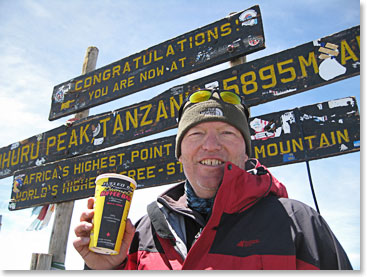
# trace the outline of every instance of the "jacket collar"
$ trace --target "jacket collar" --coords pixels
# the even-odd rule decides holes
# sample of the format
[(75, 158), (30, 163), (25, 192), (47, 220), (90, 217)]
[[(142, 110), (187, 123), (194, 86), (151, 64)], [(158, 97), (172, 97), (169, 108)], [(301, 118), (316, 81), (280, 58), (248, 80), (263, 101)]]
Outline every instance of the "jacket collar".
[(222, 183), (218, 190), (214, 206), (219, 203), (224, 212), (229, 213), (241, 212), (250, 207), (263, 198), (270, 194), (280, 197), (288, 198), (288, 195), (285, 186), (274, 177), (271, 174), (265, 166), (261, 165), (259, 161), (255, 159), (250, 159), (246, 164), (246, 170), (241, 169), (231, 162), (226, 162), (224, 175)]
[[(237, 212), (249, 207), (262, 198), (270, 194), (280, 197), (287, 198), (288, 196), (285, 186), (274, 177), (271, 174), (265, 166), (261, 165), (257, 159), (249, 159), (246, 163), (245, 170), (238, 167), (231, 162), (227, 162), (225, 166), (225, 170), (223, 179), (217, 193), (215, 202), (219, 202), (219, 197), (222, 201), (221, 206), (225, 206), (225, 211), (230, 213)], [(169, 189), (158, 197), (158, 202), (170, 209), (188, 215), (195, 218), (197, 214), (187, 207), (187, 202), (184, 187), (184, 182), (183, 182)]]

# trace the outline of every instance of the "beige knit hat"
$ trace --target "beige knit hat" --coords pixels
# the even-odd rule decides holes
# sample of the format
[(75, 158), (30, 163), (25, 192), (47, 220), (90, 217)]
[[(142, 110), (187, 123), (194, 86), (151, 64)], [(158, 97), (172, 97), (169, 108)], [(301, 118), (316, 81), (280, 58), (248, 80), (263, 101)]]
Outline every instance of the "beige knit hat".
[(176, 147), (175, 152), (177, 160), (181, 155), (181, 143), (184, 136), (189, 129), (203, 122), (218, 121), (226, 122), (239, 130), (243, 135), (246, 145), (246, 152), (249, 157), (251, 156), (251, 137), (247, 118), (244, 111), (244, 107), (239, 104), (230, 104), (218, 99), (214, 95), (211, 99), (203, 102), (195, 103), (186, 103), (183, 109), (181, 118), (178, 124), (178, 130), (176, 138)]

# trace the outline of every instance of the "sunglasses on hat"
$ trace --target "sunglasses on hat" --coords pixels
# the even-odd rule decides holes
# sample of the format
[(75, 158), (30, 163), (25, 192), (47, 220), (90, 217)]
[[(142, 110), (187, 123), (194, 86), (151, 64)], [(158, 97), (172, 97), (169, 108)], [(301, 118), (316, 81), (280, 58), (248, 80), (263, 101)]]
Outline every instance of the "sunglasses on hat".
[(185, 99), (182, 104), (179, 110), (178, 115), (178, 122), (179, 122), (182, 116), (183, 111), (184, 107), (187, 102), (193, 103), (193, 104), (207, 101), (213, 98), (213, 94), (216, 93), (219, 97), (220, 100), (226, 103), (233, 104), (235, 105), (240, 104), (243, 106), (245, 115), (248, 120), (249, 116), (249, 112), (247, 107), (245, 104), (244, 100), (240, 96), (233, 92), (224, 90), (222, 91), (217, 89), (209, 90), (205, 89), (207, 90), (199, 90), (194, 92)]

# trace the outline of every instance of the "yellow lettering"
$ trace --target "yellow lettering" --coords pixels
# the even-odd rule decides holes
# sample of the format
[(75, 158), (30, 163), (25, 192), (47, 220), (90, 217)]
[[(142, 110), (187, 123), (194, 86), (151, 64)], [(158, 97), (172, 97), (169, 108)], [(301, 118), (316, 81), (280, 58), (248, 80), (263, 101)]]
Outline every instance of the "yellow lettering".
[(221, 37), (227, 36), (227, 35), (231, 34), (231, 30), (232, 32), (230, 25), (230, 23), (226, 23), (222, 25), (221, 24), (220, 29), (222, 33), (221, 32)]
[(56, 167), (53, 172), (52, 179), (58, 179), (58, 175)]
[(75, 129), (72, 129), (70, 138), (68, 148), (71, 148), (71, 145), (77, 146), (78, 145), (77, 141), (77, 137)]
[(179, 60), (181, 63), (182, 68), (184, 68), (184, 62), (186, 59), (186, 57), (180, 59)]
[[(341, 64), (344, 65), (345, 65), (347, 60), (352, 59), (354, 61), (358, 61), (358, 58), (354, 53), (348, 44), (344, 39), (341, 43)], [(347, 51), (349, 55), (347, 56), (346, 57), (346, 53)]]
[(333, 146), (335, 143), (336, 145), (335, 134), (334, 132), (333, 132), (329, 133), (331, 134), (331, 138)]
[(53, 146), (55, 146), (56, 142), (56, 137), (54, 136), (47, 138), (46, 149), (46, 155), (49, 155), (49, 148)]
[(145, 110), (146, 110), (141, 121), (140, 126), (143, 126), (148, 125), (153, 123), (153, 121), (152, 120), (146, 121), (148, 115), (152, 107), (152, 104), (150, 104), (140, 107), (140, 111)]
[(92, 84), (92, 77), (91, 76), (87, 77), (84, 81), (84, 88), (90, 87)]
[(178, 112), (181, 105), (182, 105), (183, 100), (183, 96), (181, 93), (179, 96), (179, 105), (176, 101), (174, 97), (170, 97), (170, 112), (171, 118), (175, 117), (176, 112), (174, 111), (177, 111)]
[(285, 149), (284, 151), (283, 142), (281, 142), (279, 143), (281, 155), (282, 154), (290, 153), (291, 152), (290, 141), (288, 140), (286, 141), (287, 147), (286, 151)]
[(139, 67), (139, 60), (141, 59), (140, 55), (139, 57), (133, 59), (133, 61), (136, 63), (135, 66), (137, 70)]
[(34, 146), (36, 145), (32, 144), (31, 153), (30, 157), (31, 159), (32, 160), (37, 158), (39, 153), (39, 147), (40, 143), (38, 140), (37, 145), (37, 149), (36, 154), (32, 153), (34, 152)]
[(232, 85), (228, 85), (228, 83), (232, 81), (236, 81), (237, 80), (237, 76), (233, 76), (235, 77), (231, 77), (223, 80), (223, 86), (224, 90), (233, 90), (236, 92), (234, 93), (240, 94), (239, 88), (237, 84), (235, 83)]
[(324, 147), (326, 144), (326, 146), (330, 146), (329, 140), (328, 139), (324, 133), (322, 133), (320, 139), (320, 147)]
[(110, 73), (111, 71), (112, 70), (108, 69), (104, 71), (103, 74), (103, 80), (105, 81), (110, 79), (111, 75)]
[(110, 117), (108, 117), (104, 119), (100, 119), (101, 124), (102, 122), (103, 128), (103, 137), (107, 137), (107, 128), (106, 124), (107, 125), (106, 123), (110, 120)]
[[(267, 151), (269, 156), (274, 156), (278, 155), (278, 148), (276, 143), (272, 143), (272, 144), (267, 145)], [(275, 149), (273, 150), (275, 151), (271, 152), (271, 148)]]
[(152, 52), (149, 52), (149, 59), (150, 60), (146, 61), (146, 56), (148, 55), (144, 55), (143, 58), (143, 65), (147, 65), (151, 63), (152, 59)]
[(171, 67), (170, 72), (174, 71), (172, 70), (177, 70), (177, 66), (175, 61), (173, 61)]
[(138, 126), (137, 109), (134, 109), (134, 117), (132, 116), (130, 111), (127, 111), (125, 115), (126, 119), (126, 130), (129, 130), (130, 128), (130, 121), (133, 124), (134, 128), (137, 128)]
[(134, 85), (134, 80), (135, 76), (132, 76), (128, 78), (128, 87), (130, 87)]
[(167, 169), (166, 173), (167, 175), (171, 175), (175, 174), (175, 163), (171, 162), (173, 163), (168, 163), (167, 165)]
[[(15, 151), (16, 150), (12, 150), (11, 161), (11, 165), (13, 166), (18, 164), (19, 163), (20, 153), (20, 149), (18, 146), (17, 153), (18, 154), (14, 155)], [(14, 162), (14, 156), (16, 156), (16, 160)], [(9, 153), (9, 159), (10, 157), (10, 151)], [(1, 160), (1, 154), (0, 156), (0, 162)], [(4, 153), (4, 157), (6, 154), (7, 153)], [(9, 160), (8, 161), (9, 163)]]
[(114, 92), (117, 90), (119, 90), (118, 82), (117, 81), (114, 85), (113, 93)]
[[(259, 72), (260, 79), (264, 81), (267, 80), (271, 80), (271, 83), (270, 83), (266, 85), (262, 85), (263, 90), (264, 89), (271, 88), (275, 86), (277, 82), (276, 83), (276, 78), (275, 74), (274, 65), (269, 65), (271, 66), (267, 66), (260, 69)], [(267, 71), (269, 71), (269, 73), (268, 75), (264, 75), (264, 73)]]
[(254, 148), (255, 152), (255, 156), (257, 160), (260, 157), (259, 154), (262, 154), (262, 158), (265, 158), (266, 156), (265, 149), (264, 145), (261, 145), (260, 150), (256, 145)]
[(60, 147), (60, 145), (64, 143), (66, 141), (60, 138), (67, 135), (67, 132), (63, 132), (63, 133), (58, 134), (58, 140), (57, 147), (57, 151), (60, 151), (66, 149), (66, 146), (64, 146)]
[(314, 71), (314, 72), (316, 75), (319, 71), (315, 57), (314, 52), (310, 52), (308, 58), (307, 62), (303, 56), (300, 56), (298, 57), (302, 73), (302, 77), (307, 77), (308, 75), (305, 67), (307, 66), (307, 67), (311, 65), (312, 64)]
[(86, 133), (87, 129), (88, 129), (90, 124), (87, 124), (87, 125), (83, 127), (82, 125), (80, 128), (80, 143), (79, 143), (80, 145), (83, 144), (83, 137), (84, 137), (86, 142), (89, 142), (89, 139)]
[(300, 137), (297, 144), (297, 141), (294, 139), (292, 139), (292, 146), (293, 152), (297, 152), (297, 148), (301, 151), (303, 151), (304, 150), (303, 143), (301, 138)]
[(161, 56), (157, 57), (157, 50), (154, 50), (154, 61), (157, 61), (163, 59), (163, 56)]
[(314, 135), (313, 136), (308, 136), (303, 138), (306, 140), (308, 140), (309, 145), (309, 149), (313, 149), (312, 140), (313, 139), (317, 137)]
[(99, 168), (107, 168), (108, 166), (107, 165), (107, 161), (108, 157), (104, 157), (102, 158), (101, 159), (101, 167)]
[(196, 34), (195, 37), (195, 45), (198, 46), (199, 46), (205, 43), (205, 34), (203, 33), (198, 33), (200, 34)]
[(337, 139), (339, 144), (343, 143), (342, 142), (342, 138), (344, 141), (344, 142), (348, 142), (350, 141), (348, 133), (348, 130), (346, 129), (344, 129), (344, 136), (341, 131), (337, 130), (339, 131), (336, 131)]
[(82, 89), (84, 87), (80, 86), (79, 88), (79, 86), (82, 82), (83, 84), (83, 80), (80, 80), (76, 82), (75, 85), (75, 90), (78, 91)]
[(166, 119), (168, 118), (168, 117), (165, 107), (163, 100), (160, 100), (158, 105), (158, 109), (156, 118), (155, 122), (159, 122), (162, 117)]
[(149, 166), (151, 167), (147, 167), (147, 178), (149, 179), (154, 178), (156, 177), (154, 173), (154, 170), (155, 166)]
[(177, 42), (177, 45), (178, 43), (181, 47), (181, 52), (185, 51), (184, 50), (184, 45), (183, 45), (185, 41), (186, 43), (187, 39), (183, 39), (183, 40)]
[(211, 37), (215, 38), (213, 39), (218, 39), (218, 29), (216, 26), (214, 29), (214, 33), (212, 30), (208, 30), (207, 32), (208, 38), (208, 42), (212, 41), (211, 40)]
[(66, 167), (63, 167), (62, 171), (63, 169), (63, 177), (65, 177), (69, 175), (69, 166), (64, 166)]
[[(174, 55), (175, 53), (173, 48), (172, 45), (169, 44), (167, 48), (166, 55), (167, 58), (169, 55)], [(182, 50), (180, 51), (183, 51), (183, 47)]]
[(138, 157), (139, 157), (139, 151), (135, 150), (136, 151), (132, 151), (131, 154), (131, 162), (134, 162), (134, 159)]
[(125, 72), (130, 72), (131, 71), (129, 62), (128, 61), (126, 62), (125, 63), (123, 71), (123, 75)]
[[(7, 164), (6, 168), (7, 167), (9, 167), (10, 160), (11, 154), (12, 153), (8, 152), (8, 157), (6, 157), (6, 153), (4, 151), (2, 158), (2, 167), (3, 169), (6, 162)], [(18, 154), (19, 156), (19, 151)]]
[[(98, 74), (100, 75), (94, 75), (93, 78), (93, 84), (95, 84), (97, 80), (98, 83), (102, 82), (101, 81), (101, 73)], [(102, 74), (105, 75), (105, 74), (106, 73)]]
[(121, 117), (119, 113), (115, 116), (115, 121), (113, 130), (113, 134), (114, 136), (117, 132), (118, 131), (122, 133), (124, 130), (123, 131), (123, 126), (121, 121)]
[(109, 167), (113, 167), (116, 166), (116, 158), (113, 154), (113, 156), (110, 156), (109, 159)]
[(296, 73), (294, 68), (293, 67), (283, 68), (283, 66), (288, 64), (293, 63), (293, 59), (288, 59), (288, 60), (281, 62), (277, 63), (277, 67), (280, 75), (288, 72), (290, 76), (289, 78), (282, 78), (280, 79), (282, 83), (285, 83), (290, 82), (296, 79)]
[[(250, 71), (241, 75), (241, 78), (240, 78), (242, 86), (242, 92), (245, 94), (250, 94), (255, 92), (258, 90), (258, 86), (256, 80), (256, 75), (254, 71)], [(248, 86), (252, 86), (252, 89), (247, 89)], [(246, 77), (250, 77), (250, 79), (246, 81)]]
[(121, 69), (120, 65), (116, 65), (118, 66), (114, 66), (112, 70), (113, 70), (113, 76), (111, 77), (115, 78), (116, 75), (120, 76), (120, 69)]

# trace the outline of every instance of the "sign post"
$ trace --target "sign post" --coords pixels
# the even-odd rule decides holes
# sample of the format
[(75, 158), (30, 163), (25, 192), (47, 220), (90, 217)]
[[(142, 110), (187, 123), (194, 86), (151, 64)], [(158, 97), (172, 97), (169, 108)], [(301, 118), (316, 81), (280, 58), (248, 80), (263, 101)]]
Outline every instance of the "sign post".
[[(66, 250), (70, 226), (74, 205), (74, 200), (72, 201), (64, 202), (57, 204), (56, 209), (54, 222), (49, 245), (49, 254), (32, 254), (32, 258), (31, 269), (65, 269), (64, 262), (65, 264)], [(92, 71), (96, 68), (96, 64), (98, 55), (98, 48), (94, 47), (88, 47), (84, 60), (82, 73), (85, 74)], [(77, 120), (87, 117), (89, 114), (89, 108), (75, 115), (74, 119)], [(52, 257), (51, 263), (50, 261), (50, 257)], [(32, 262), (36, 260), (36, 263)], [(46, 261), (41, 263), (40, 261)]]

